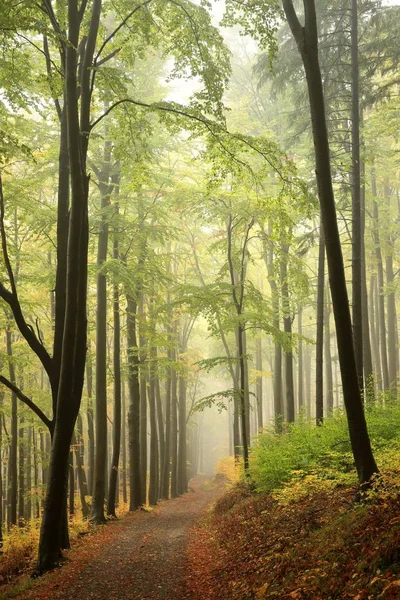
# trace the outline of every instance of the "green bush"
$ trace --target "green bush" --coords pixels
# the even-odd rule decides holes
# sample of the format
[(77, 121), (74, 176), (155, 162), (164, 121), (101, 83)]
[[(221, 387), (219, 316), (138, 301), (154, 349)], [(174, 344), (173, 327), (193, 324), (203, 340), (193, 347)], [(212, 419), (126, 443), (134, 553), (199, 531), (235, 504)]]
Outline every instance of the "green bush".
[[(312, 421), (301, 415), (295, 424), (285, 425), (284, 433), (278, 434), (269, 429), (258, 436), (255, 445), (251, 451), (250, 470), (252, 479), (258, 491), (263, 492), (271, 491), (280, 487), (299, 472), (306, 474), (315, 474), (324, 479), (331, 479), (340, 482), (356, 481), (356, 477), (349, 439), (346, 417), (342, 409), (338, 409), (318, 428)], [(387, 402), (378, 404), (369, 405), (366, 410), (366, 416), (373, 449), (379, 463), (379, 454), (384, 452), (387, 448), (400, 441), (400, 404)]]

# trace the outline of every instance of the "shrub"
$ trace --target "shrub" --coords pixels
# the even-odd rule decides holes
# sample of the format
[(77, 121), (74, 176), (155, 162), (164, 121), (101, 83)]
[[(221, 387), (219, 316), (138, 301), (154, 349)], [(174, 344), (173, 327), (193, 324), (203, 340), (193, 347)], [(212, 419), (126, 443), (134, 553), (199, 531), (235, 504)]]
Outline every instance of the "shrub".
[[(251, 449), (250, 466), (251, 477), (258, 492), (268, 492), (276, 489), (294, 478), (299, 479), (299, 473), (305, 477), (310, 475), (340, 483), (356, 482), (356, 474), (350, 444), (346, 418), (343, 409), (338, 409), (317, 428), (312, 421), (301, 415), (296, 423), (286, 425), (284, 433), (278, 434), (272, 431), (266, 431), (258, 436), (255, 447)], [(378, 462), (389, 454), (400, 450), (400, 405), (389, 402), (370, 405), (366, 408), (366, 415), (372, 446)]]

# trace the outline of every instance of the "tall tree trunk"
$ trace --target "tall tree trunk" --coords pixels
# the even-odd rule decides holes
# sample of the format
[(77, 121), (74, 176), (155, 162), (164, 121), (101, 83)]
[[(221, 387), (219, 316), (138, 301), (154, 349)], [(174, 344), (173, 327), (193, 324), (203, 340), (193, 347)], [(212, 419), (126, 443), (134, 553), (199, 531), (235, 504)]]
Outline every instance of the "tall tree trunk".
[(128, 347), (128, 369), (129, 403), (128, 423), (129, 429), (129, 485), (130, 491), (129, 510), (132, 511), (140, 507), (142, 502), (141, 489), (140, 448), (140, 397), (139, 374), (139, 361), (136, 328), (136, 322), (137, 302), (130, 293), (127, 293), (127, 325)]
[(188, 491), (187, 464), (187, 433), (186, 422), (187, 418), (186, 409), (187, 384), (184, 376), (180, 375), (179, 380), (179, 436), (178, 459), (178, 494), (180, 495)]
[(72, 448), (71, 449), (69, 455), (69, 511), (69, 515), (72, 516), (75, 514), (75, 480), (74, 463), (73, 456), (74, 456)]
[[(11, 393), (11, 433), (9, 473), (10, 489), (10, 525), (16, 525), (17, 521), (17, 498), (18, 494), (17, 463), (18, 439), (18, 423), (17, 398), (14, 392)], [(12, 356), (12, 335), (10, 327), (7, 325), (6, 332), (6, 341), (7, 353), (9, 361), (9, 375), (11, 383), (16, 385), (16, 381), (15, 368)]]
[(18, 465), (19, 472), (18, 483), (19, 492), (18, 497), (18, 522), (20, 527), (23, 527), (25, 523), (25, 473), (26, 466), (25, 463), (25, 422), (24, 417), (25, 416), (21, 415), (19, 420), (18, 443), (19, 448)]
[[(388, 288), (387, 297), (387, 313), (388, 335), (388, 364), (389, 386), (392, 399), (397, 399), (398, 357), (397, 320), (395, 294), (393, 289), (394, 275), (393, 261), (394, 247), (394, 242), (390, 231), (387, 236), (386, 244), (387, 248), (386, 259), (386, 283)], [(388, 209), (388, 213), (390, 216), (390, 190), (388, 182), (385, 180), (385, 197)]]
[[(169, 498), (170, 481), (171, 463), (171, 395), (172, 369), (168, 365), (167, 369), (165, 387), (165, 442), (165, 449), (162, 473), (162, 492), (161, 496), (164, 500)], [(169, 360), (172, 361), (172, 353), (170, 347), (167, 352)]]
[(257, 417), (257, 430), (263, 430), (263, 379), (261, 373), (263, 369), (262, 356), (262, 342), (261, 337), (256, 337), (256, 368), (257, 372), (256, 387)]
[[(292, 323), (289, 294), (288, 273), (289, 244), (284, 240), (281, 245), (281, 284), (282, 302), (283, 316), (284, 332), (288, 339), (288, 344), (292, 345)], [(293, 373), (293, 354), (291, 349), (285, 351), (285, 378), (286, 390), (285, 394), (286, 408), (286, 420), (290, 423), (294, 422), (295, 418), (294, 382)]]
[(95, 417), (96, 437), (94, 486), (91, 509), (91, 522), (98, 524), (105, 522), (104, 505), (106, 490), (107, 454), (107, 327), (107, 275), (104, 268), (107, 256), (109, 232), (108, 217), (106, 210), (110, 203), (111, 188), (110, 184), (111, 166), (111, 142), (108, 138), (108, 132), (106, 128), (103, 162), (98, 178), (98, 182), (101, 198), (100, 207), (101, 211), (100, 228), (98, 238), (97, 259), (96, 328), (96, 405)]
[(379, 346), (379, 337), (377, 329), (377, 323), (376, 314), (378, 314), (378, 308), (377, 303), (378, 301), (377, 294), (375, 302), (376, 276), (373, 274), (370, 281), (369, 306), (370, 323), (371, 333), (371, 347), (374, 366), (375, 380), (378, 391), (382, 391), (382, 376), (380, 355)]
[[(178, 434), (177, 411), (178, 400), (177, 393), (177, 372), (175, 368), (171, 368), (171, 373), (171, 497), (174, 498), (178, 496), (177, 480), (178, 452)], [(172, 350), (171, 357), (173, 363), (176, 363), (176, 350), (174, 346)], [(176, 340), (177, 328), (177, 324), (175, 321), (173, 335), (174, 345)]]
[(141, 479), (141, 490), (142, 504), (146, 504), (147, 500), (147, 473), (148, 461), (147, 418), (147, 385), (148, 365), (146, 359), (146, 340), (143, 331), (145, 327), (144, 300), (144, 295), (140, 293), (139, 308), (139, 315), (140, 319), (139, 330), (139, 348), (140, 364), (139, 368), (140, 388), (140, 457)]
[(158, 502), (159, 482), (159, 459), (158, 436), (156, 410), (156, 393), (155, 389), (156, 377), (156, 348), (152, 347), (150, 352), (149, 387), (149, 391), (148, 398), (149, 402), (150, 424), (150, 466), (149, 489), (149, 504), (154, 505)]
[(298, 344), (298, 403), (299, 411), (303, 411), (304, 401), (304, 372), (303, 349), (303, 332), (302, 321), (303, 311), (301, 306), (298, 313), (298, 337), (299, 335)]
[(324, 334), (325, 373), (326, 388), (326, 415), (331, 415), (333, 408), (333, 379), (332, 364), (331, 349), (330, 326), (330, 299), (329, 290), (326, 290), (325, 295), (325, 310), (324, 325), (325, 329)]
[(316, 421), (317, 425), (321, 425), (323, 421), (323, 404), (324, 406), (323, 393), (324, 389), (323, 382), (323, 357), (324, 317), (324, 306), (325, 284), (325, 251), (324, 232), (322, 227), (320, 227), (318, 266), (317, 299), (317, 323), (316, 346)]
[[(80, 498), (82, 510), (82, 517), (87, 518), (90, 512), (89, 507), (86, 501), (87, 487), (86, 478), (84, 469), (83, 456), (81, 445), (82, 435), (81, 431), (79, 427), (77, 427), (78, 438), (74, 433), (72, 440), (72, 444), (75, 449), (75, 455), (76, 469), (78, 480)], [(71, 483), (71, 475), (73, 478), (73, 454), (71, 451), (70, 462), (70, 470), (72, 468), (72, 474), (70, 471), (70, 485)]]
[(159, 486), (158, 497), (162, 499), (163, 471), (165, 463), (165, 440), (164, 421), (163, 408), (161, 398), (160, 382), (158, 372), (157, 349), (155, 359), (157, 364), (155, 370), (155, 384), (156, 406), (157, 420), (158, 428), (159, 450)]
[(374, 166), (371, 170), (371, 190), (373, 197), (373, 232), (375, 247), (375, 252), (377, 265), (378, 285), (378, 300), (379, 320), (376, 322), (379, 323), (379, 328), (380, 348), (383, 382), (383, 388), (386, 392), (390, 387), (388, 366), (388, 362), (386, 340), (386, 328), (384, 291), (384, 284), (383, 265), (380, 238), (379, 229), (379, 211), (377, 199), (376, 177)]
[[(107, 514), (111, 516), (115, 517), (117, 486), (117, 479), (119, 464), (121, 441), (121, 364), (120, 313), (119, 287), (117, 280), (114, 280), (113, 291), (113, 361), (114, 383), (114, 402), (113, 425), (113, 449), (110, 473), (109, 488), (107, 507)], [(113, 257), (116, 262), (119, 258), (119, 251), (117, 234), (115, 235), (113, 245)]]
[(241, 436), (244, 467), (246, 473), (248, 472), (249, 460), (248, 426), (247, 427), (248, 417), (246, 409), (245, 394), (246, 383), (245, 370), (245, 358), (243, 344), (243, 326), (239, 325), (237, 334), (238, 344), (239, 366), (240, 379), (239, 380), (240, 384), (239, 393), (239, 408), (241, 431)]
[(122, 460), (122, 495), (124, 504), (126, 504), (128, 500), (127, 487), (127, 464), (126, 441), (126, 401), (125, 382), (123, 379), (121, 382), (121, 409), (122, 413), (121, 436)]
[[(282, 381), (282, 349), (280, 344), (275, 341), (274, 348), (273, 388), (274, 392), (274, 406), (275, 428), (278, 432), (282, 430), (283, 410)], [(280, 306), (276, 272), (272, 244), (267, 254), (265, 251), (264, 258), (267, 269), (269, 283), (271, 290), (271, 297), (273, 320), (273, 326), (277, 332), (280, 330)], [(270, 223), (269, 228), (269, 235), (271, 234), (272, 226)]]
[(352, 93), (352, 310), (354, 345), (356, 363), (360, 389), (363, 390), (363, 352), (362, 319), (362, 237), (361, 214), (361, 175), (360, 152), (360, 112), (359, 89), (358, 24), (358, 11), (357, 0), (351, 0), (351, 33)]
[(28, 522), (32, 517), (32, 460), (35, 450), (33, 445), (32, 432), (32, 425), (29, 425), (27, 432), (27, 449), (26, 472), (26, 491), (25, 514), (25, 521)]
[(347, 416), (351, 445), (359, 480), (361, 484), (369, 481), (372, 475), (378, 471), (372, 451), (365, 418), (357, 371), (352, 334), (352, 328), (341, 245), (337, 221), (331, 173), (330, 155), (321, 72), (318, 57), (318, 38), (316, 12), (314, 0), (303, 0), (305, 11), (305, 22), (303, 27), (298, 18), (291, 0), (283, 0), (284, 11), (300, 52), (305, 70), (309, 96), (316, 165), (316, 173), (323, 225), (334, 314), (342, 379), (344, 400)]
[(365, 163), (362, 163), (362, 176), (361, 199), (361, 289), (362, 311), (362, 331), (363, 353), (363, 362), (365, 386), (366, 390), (366, 395), (369, 401), (373, 401), (375, 393), (374, 374), (372, 360), (371, 343), (370, 334), (368, 298), (367, 283), (366, 264), (365, 241)]
[(91, 496), (93, 494), (93, 490), (95, 454), (95, 445), (94, 420), (92, 398), (92, 388), (93, 380), (91, 356), (89, 355), (86, 367), (86, 382), (88, 399), (86, 417), (87, 415), (88, 439), (88, 492)]

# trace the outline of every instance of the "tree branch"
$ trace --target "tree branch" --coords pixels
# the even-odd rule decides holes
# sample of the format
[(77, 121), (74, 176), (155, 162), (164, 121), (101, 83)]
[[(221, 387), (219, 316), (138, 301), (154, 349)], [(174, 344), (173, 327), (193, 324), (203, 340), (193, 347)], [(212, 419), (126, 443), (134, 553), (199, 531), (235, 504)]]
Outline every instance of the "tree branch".
[(23, 315), (17, 292), (13, 270), (9, 258), (7, 246), (7, 241), (4, 223), (4, 199), (2, 183), (2, 177), (0, 171), (0, 232), (3, 256), (11, 287), (11, 291), (7, 290), (5, 286), (0, 282), (0, 296), (10, 307), (19, 330), (24, 338), (31, 348), (39, 358), (51, 381), (53, 372), (53, 367), (52, 360), (46, 349), (37, 337), (32, 327), (26, 321)]
[(15, 385), (6, 378), (0, 375), (0, 383), (7, 387), (10, 390), (27, 406), (35, 413), (48, 428), (51, 432), (53, 428), (53, 423), (33, 401), (29, 398)]

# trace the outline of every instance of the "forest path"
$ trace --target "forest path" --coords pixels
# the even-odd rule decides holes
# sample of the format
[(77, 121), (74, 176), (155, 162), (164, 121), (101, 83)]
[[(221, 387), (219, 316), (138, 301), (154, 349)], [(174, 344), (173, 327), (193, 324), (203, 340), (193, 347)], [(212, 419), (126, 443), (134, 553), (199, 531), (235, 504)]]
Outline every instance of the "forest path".
[(19, 600), (134, 600), (163, 599), (184, 600), (187, 596), (185, 581), (188, 575), (187, 568), (186, 550), (190, 528), (199, 520), (204, 509), (223, 492), (225, 486), (207, 482), (205, 477), (198, 476), (190, 482), (191, 491), (179, 498), (162, 502), (151, 511), (137, 511), (118, 521), (112, 521), (71, 550), (68, 554), (69, 561), (62, 568), (51, 573), (34, 583), (33, 587), (18, 596)]

